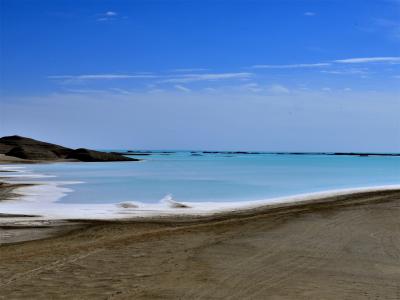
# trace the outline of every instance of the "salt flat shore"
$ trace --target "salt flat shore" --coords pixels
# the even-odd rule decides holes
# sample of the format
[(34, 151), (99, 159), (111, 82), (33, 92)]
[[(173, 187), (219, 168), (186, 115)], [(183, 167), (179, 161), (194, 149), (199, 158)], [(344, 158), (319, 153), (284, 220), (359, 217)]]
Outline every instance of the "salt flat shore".
[[(65, 224), (49, 224), (48, 228), (67, 228), (48, 234), (45, 239), (0, 245), (0, 276), (1, 298), (6, 299), (23, 299), (28, 297), (36, 299), (287, 299), (400, 299), (400, 190), (384, 190), (339, 195), (309, 202), (293, 203), (282, 206), (264, 207), (237, 212), (233, 214), (221, 214), (205, 217), (193, 218), (172, 216), (161, 219), (153, 219), (114, 221), (58, 221)], [(13, 229), (4, 227), (2, 233)], [(33, 226), (25, 230), (39, 230)]]

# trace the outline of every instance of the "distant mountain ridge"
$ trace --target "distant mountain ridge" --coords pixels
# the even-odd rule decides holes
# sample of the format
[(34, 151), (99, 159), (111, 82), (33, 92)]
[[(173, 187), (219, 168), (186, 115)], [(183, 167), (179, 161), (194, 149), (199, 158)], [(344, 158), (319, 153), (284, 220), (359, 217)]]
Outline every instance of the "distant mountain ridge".
[(22, 136), (15, 135), (11, 136), (7, 136), (0, 138), (0, 154), (27, 160), (30, 161), (46, 161), (69, 160), (75, 160), (87, 162), (118, 161), (138, 161), (138, 159), (130, 158), (119, 154), (97, 151), (83, 148), (75, 149), (69, 148), (55, 144), (44, 142)]

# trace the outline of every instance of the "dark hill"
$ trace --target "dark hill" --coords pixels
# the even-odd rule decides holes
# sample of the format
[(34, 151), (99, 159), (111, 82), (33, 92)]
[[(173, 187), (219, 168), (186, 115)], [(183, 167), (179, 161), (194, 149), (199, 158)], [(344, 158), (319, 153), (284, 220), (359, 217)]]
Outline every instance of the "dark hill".
[(83, 148), (79, 148), (70, 152), (66, 158), (75, 159), (82, 161), (88, 162), (103, 161), (123, 161), (134, 160), (134, 159), (121, 155), (113, 153), (102, 152)]
[(29, 138), (24, 137), (16, 135), (12, 136), (8, 136), (0, 138), (0, 153), (5, 154), (11, 150), (16, 147), (28, 148), (31, 150), (35, 149), (40, 152), (41, 151), (45, 152), (50, 151), (54, 153), (58, 158), (65, 158), (72, 149), (64, 147), (59, 145), (43, 142)]
[(122, 155), (85, 149), (81, 148), (76, 150), (58, 145), (44, 142), (20, 136), (15, 135), (13, 136), (8, 136), (0, 138), (0, 154), (4, 154), (10, 156), (28, 160), (39, 161), (52, 161), (66, 159), (73, 159), (83, 161), (93, 162), (98, 161), (98, 162), (107, 161), (137, 161), (137, 159), (130, 158)]
[(39, 148), (31, 145), (30, 146), (25, 145), (21, 146), (18, 146), (14, 147), (9, 151), (5, 155), (31, 160), (57, 160), (61, 158), (56, 155), (57, 154), (49, 150), (43, 148)]

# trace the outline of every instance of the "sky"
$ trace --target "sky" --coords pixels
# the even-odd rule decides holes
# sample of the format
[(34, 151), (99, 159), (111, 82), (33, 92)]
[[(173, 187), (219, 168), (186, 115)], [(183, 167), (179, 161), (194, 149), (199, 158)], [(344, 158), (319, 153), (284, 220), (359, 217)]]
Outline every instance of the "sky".
[(88, 147), (100, 149), (206, 149), (215, 150), (400, 152), (400, 0), (325, 0), (264, 0), (120, 0), (106, 1), (34, 0), (0, 0), (0, 136), (17, 134), (73, 147)]

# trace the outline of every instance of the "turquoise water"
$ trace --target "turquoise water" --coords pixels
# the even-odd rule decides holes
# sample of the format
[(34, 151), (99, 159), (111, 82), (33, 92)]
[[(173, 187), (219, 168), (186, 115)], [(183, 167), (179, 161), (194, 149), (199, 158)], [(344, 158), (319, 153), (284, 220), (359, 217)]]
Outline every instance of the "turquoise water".
[(190, 152), (179, 152), (166, 155), (159, 154), (138, 157), (146, 160), (139, 162), (77, 163), (65, 163), (26, 165), (27, 169), (43, 174), (56, 176), (45, 181), (80, 181), (84, 183), (67, 186), (75, 190), (59, 200), (65, 203), (114, 203), (124, 201), (139, 201), (149, 203), (156, 203), (169, 193), (178, 201), (211, 201), (215, 202), (257, 200), (280, 196), (284, 196), (338, 189), (385, 185), (400, 184), (400, 157), (368, 157), (346, 156), (312, 155), (245, 154), (240, 155), (214, 154), (204, 154), (200, 156), (192, 156)]

